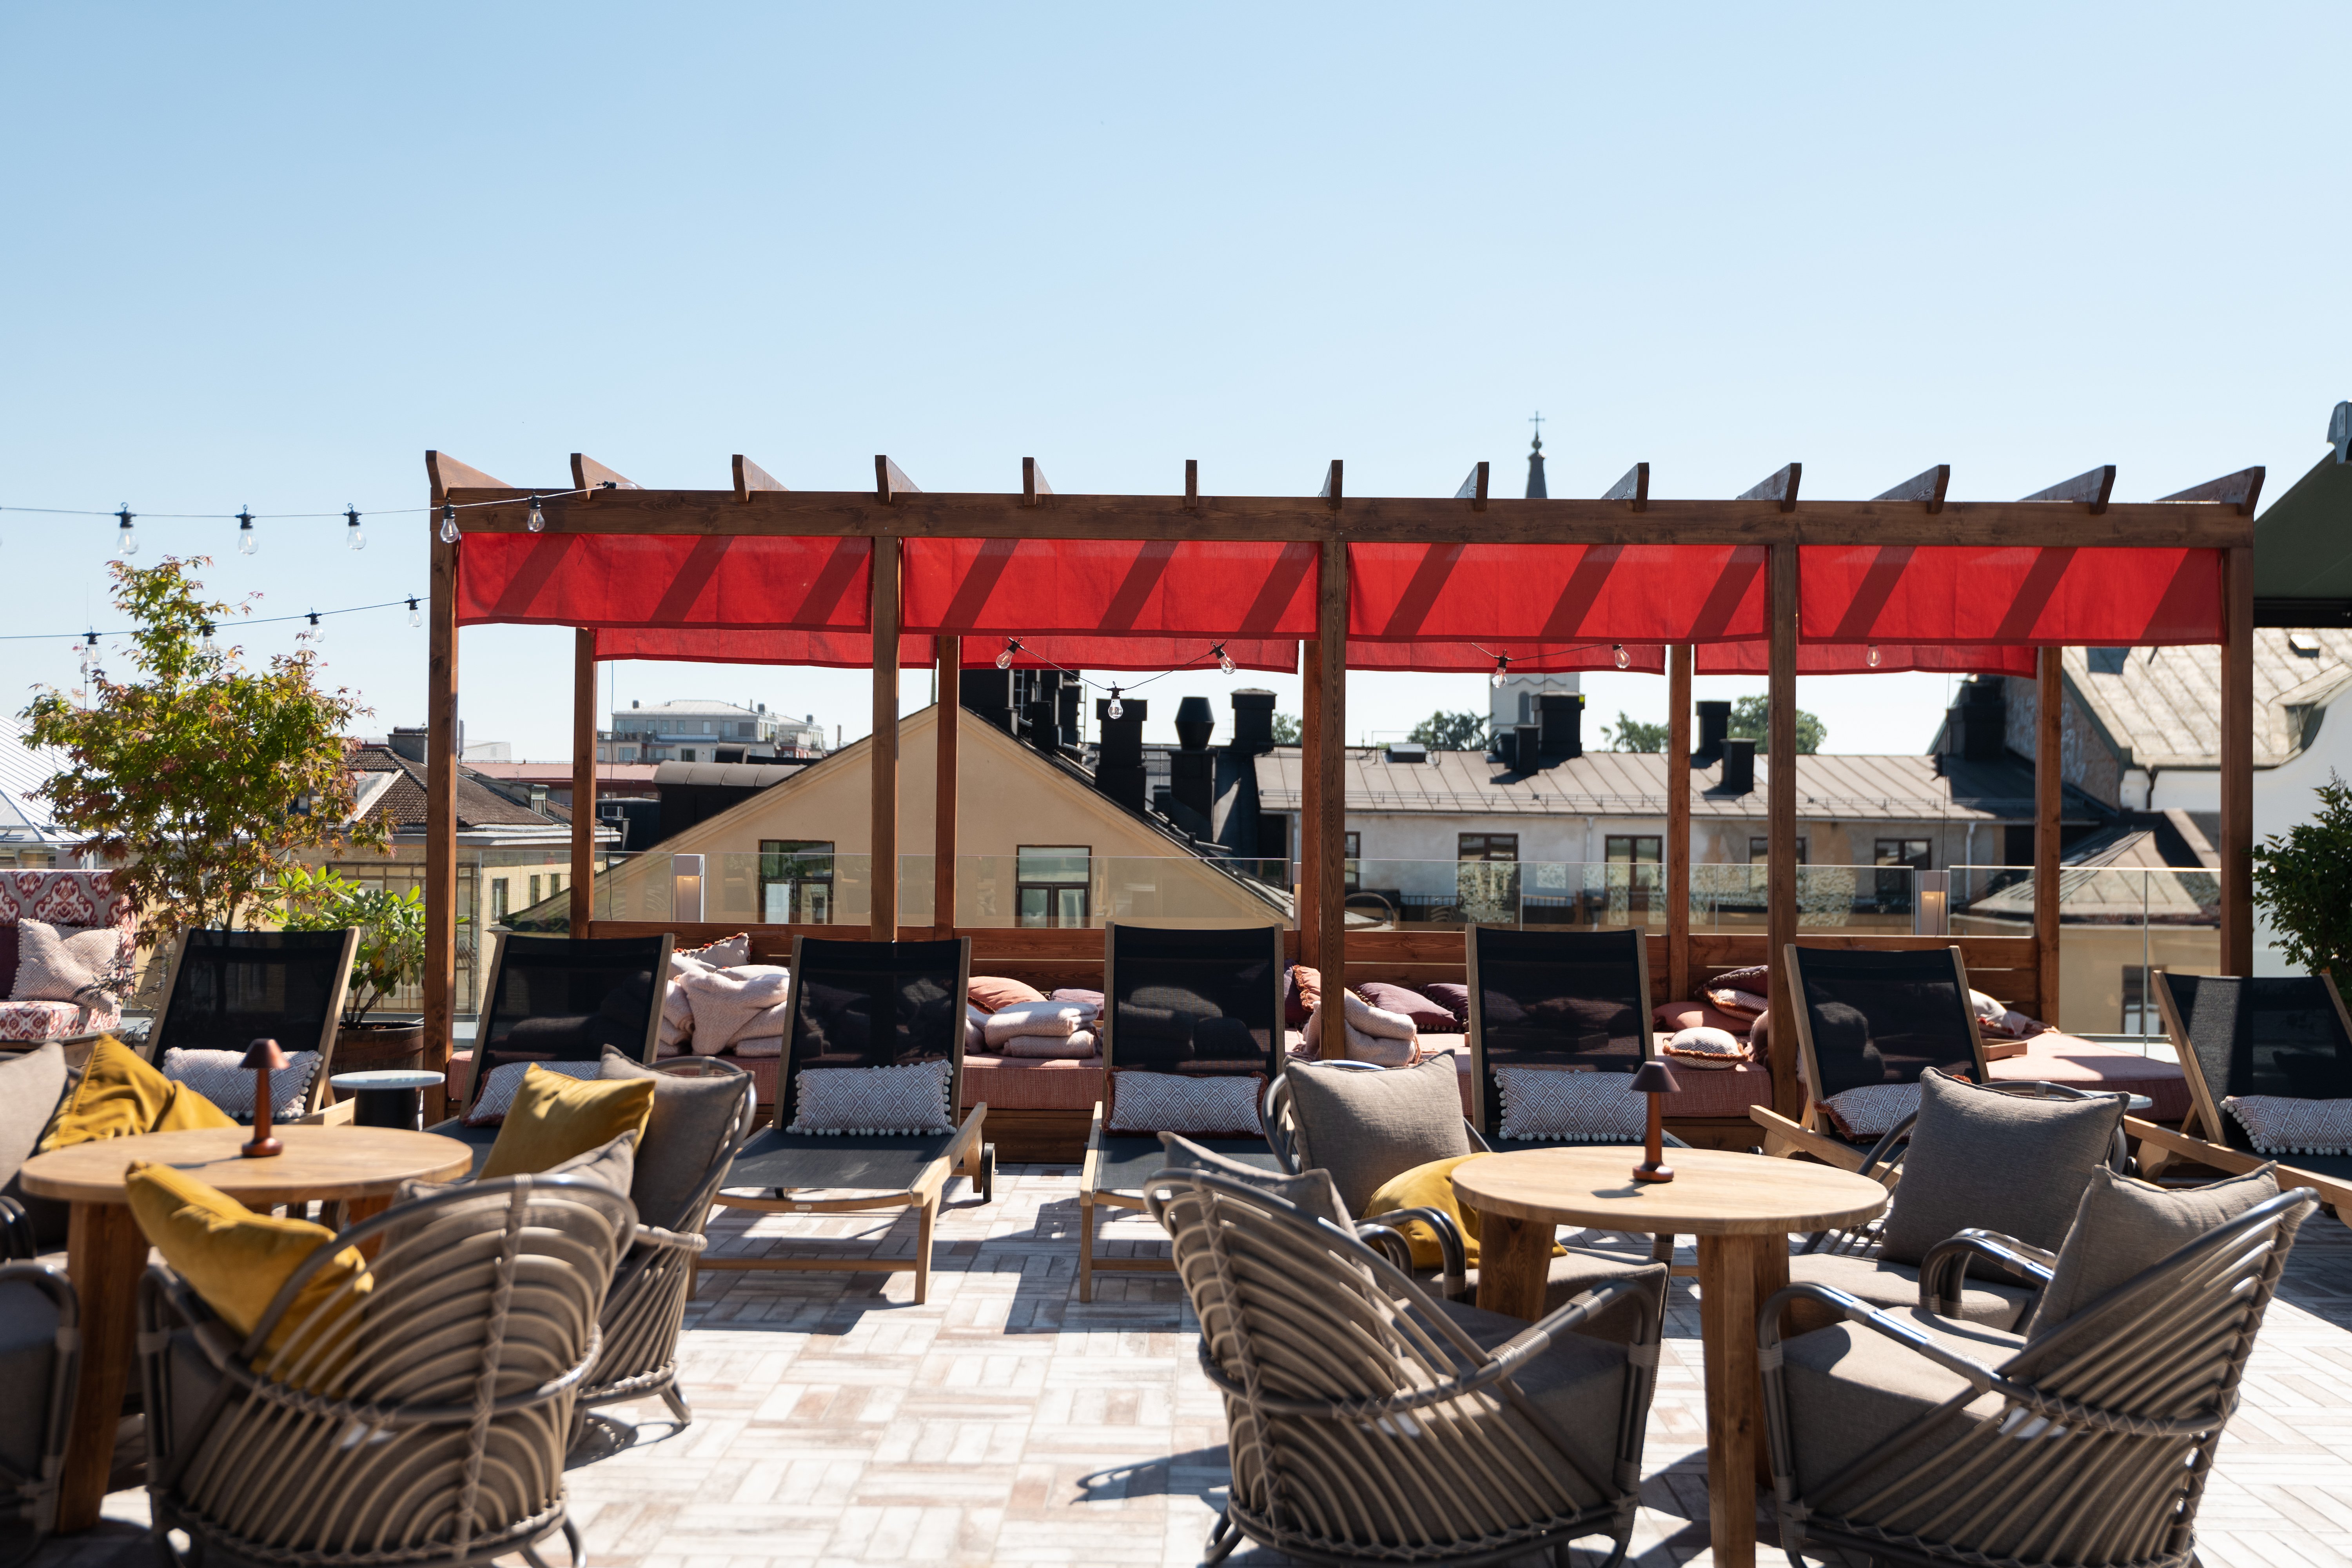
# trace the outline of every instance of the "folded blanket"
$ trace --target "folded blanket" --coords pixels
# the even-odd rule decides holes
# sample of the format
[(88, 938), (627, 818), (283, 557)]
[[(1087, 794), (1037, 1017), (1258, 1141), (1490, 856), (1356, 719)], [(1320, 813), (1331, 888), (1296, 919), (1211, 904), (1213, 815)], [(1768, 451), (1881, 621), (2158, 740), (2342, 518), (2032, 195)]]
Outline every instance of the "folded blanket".
[(731, 1054), (740, 1058), (781, 1058), (783, 1053), (784, 1037), (782, 1033), (740, 1037), (731, 1043)]
[[(1411, 1066), (1420, 1058), (1418, 1032), (1409, 1017), (1372, 1006), (1350, 992), (1342, 992), (1343, 1005), (1341, 1021), (1345, 1058), (1391, 1066)], [(1303, 1034), (1309, 1056), (1320, 1055), (1320, 1040), (1328, 1008), (1328, 999), (1311, 1013)]]
[(1034, 1035), (1015, 1037), (1003, 1041), (1000, 1053), (1008, 1059), (1074, 1059), (1094, 1057), (1097, 1052), (1097, 1037), (1091, 1029), (1081, 1028), (1066, 1035)]
[(673, 973), (672, 991), (687, 995), (691, 1016), (690, 1043), (696, 1054), (716, 1055), (741, 1038), (782, 1035), (785, 1031), (790, 976), (788, 968), (771, 965), (746, 965), (701, 973)]
[(1013, 1005), (988, 1016), (982, 1025), (985, 1044), (995, 1048), (1013, 1039), (1027, 1037), (1066, 1037), (1094, 1024), (1098, 1011), (1082, 1004), (1045, 1001)]

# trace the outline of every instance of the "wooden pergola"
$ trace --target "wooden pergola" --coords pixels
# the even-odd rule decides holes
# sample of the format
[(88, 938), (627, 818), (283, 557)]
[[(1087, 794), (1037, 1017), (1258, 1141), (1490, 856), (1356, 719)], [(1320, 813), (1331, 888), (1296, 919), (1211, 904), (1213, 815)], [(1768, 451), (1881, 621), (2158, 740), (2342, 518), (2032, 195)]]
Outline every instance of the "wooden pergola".
[[(471, 539), (527, 534), (534, 510), (544, 523), (531, 548), (560, 551), (572, 535), (673, 536), (690, 541), (704, 574), (727, 540), (870, 541), (870, 601), (859, 610), (873, 671), (872, 936), (898, 935), (898, 700), (905, 557), (939, 541), (1135, 542), (1155, 544), (1308, 547), (1314, 568), (1312, 635), (1305, 636), (1304, 781), (1296, 956), (1328, 972), (1461, 963), (1460, 932), (1345, 931), (1343, 883), (1345, 676), (1349, 667), (1351, 546), (1743, 547), (1764, 561), (1762, 660), (1769, 689), (1767, 929), (1764, 935), (1690, 931), (1689, 756), (1692, 675), (1713, 654), (1688, 641), (1668, 640), (1667, 923), (1654, 966), (1671, 996), (1686, 995), (1698, 970), (1761, 960), (1799, 937), (1796, 768), (1795, 683), (1803, 657), (1838, 645), (1800, 638), (1804, 552), (1821, 546), (1868, 547), (1898, 575), (1911, 553), (2024, 568), (2023, 583), (2056, 581), (2077, 552), (2169, 552), (2205, 611), (2195, 633), (2168, 639), (2222, 644), (2221, 967), (2240, 974), (2251, 969), (2252, 516), (2263, 473), (2252, 468), (2153, 503), (2111, 503), (2112, 466), (2012, 503), (1948, 500), (1949, 466), (1937, 467), (1869, 501), (1804, 500), (1796, 463), (1731, 500), (1653, 499), (1644, 463), (1600, 500), (1490, 500), (1483, 463), (1452, 499), (1349, 497), (1336, 459), (1316, 497), (1204, 496), (1188, 462), (1181, 494), (1055, 495), (1026, 458), (1021, 490), (1004, 493), (923, 493), (883, 456), (871, 491), (791, 491), (740, 456), (728, 489), (646, 489), (576, 454), (569, 484), (518, 489), (432, 451), (426, 453), (435, 521), (456, 506), (465, 539), (432, 543), (428, 789), (426, 1031), (434, 1051), (447, 1053), (454, 1021), (456, 852), (454, 805), (461, 557)], [(2133, 638), (2069, 636), (2058, 621), (2011, 633), (2008, 619), (1975, 645), (2038, 661), (2034, 930), (2031, 937), (1809, 936), (1806, 940), (1874, 946), (1959, 943), (1972, 970), (2012, 971), (2017, 1003), (2055, 1001), (2059, 927), (2061, 645)], [(573, 684), (572, 931), (614, 935), (641, 928), (593, 918), (597, 625), (578, 624)], [(934, 634), (940, 696), (935, 910), (949, 932), (955, 902), (959, 635)], [(970, 931), (983, 960), (1098, 961), (1099, 931)], [(1792, 1050), (1772, 1052), (1775, 1102), (1788, 1115), (1802, 1104)], [(724, 619), (700, 621), (709, 658), (730, 659)], [(1774, 964), (1770, 1006), (1787, 1017), (1786, 965)], [(464, 622), (551, 618), (477, 609)]]

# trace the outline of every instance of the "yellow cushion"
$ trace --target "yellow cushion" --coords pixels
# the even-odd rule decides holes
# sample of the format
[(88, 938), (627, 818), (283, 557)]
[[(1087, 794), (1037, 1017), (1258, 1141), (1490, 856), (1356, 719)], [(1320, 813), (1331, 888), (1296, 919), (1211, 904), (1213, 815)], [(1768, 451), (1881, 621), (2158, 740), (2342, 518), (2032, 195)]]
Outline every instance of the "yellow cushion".
[[(1488, 1157), (1486, 1153), (1477, 1152), (1425, 1163), (1401, 1173), (1378, 1188), (1369, 1199), (1364, 1218), (1369, 1219), (1401, 1209), (1434, 1208), (1453, 1216), (1463, 1237), (1466, 1266), (1475, 1268), (1479, 1263), (1478, 1214), (1459, 1205), (1452, 1179), (1454, 1169), (1468, 1161)], [(1400, 1226), (1410, 1247), (1416, 1269), (1441, 1268), (1444, 1258), (1436, 1236), (1427, 1224), (1415, 1221)], [(1563, 1256), (1566, 1248), (1555, 1244), (1552, 1256)]]
[(134, 1050), (110, 1035), (96, 1042), (79, 1081), (54, 1116), (39, 1147), (44, 1152), (109, 1138), (188, 1129), (234, 1127), (238, 1123), (191, 1089), (169, 1079)]
[[(224, 1193), (171, 1166), (136, 1161), (125, 1172), (129, 1205), (147, 1239), (196, 1294), (241, 1336), (250, 1334), (294, 1270), (335, 1233), (308, 1221), (256, 1213)], [(350, 1352), (332, 1330), (373, 1287), (365, 1260), (358, 1247), (345, 1247), (314, 1273), (267, 1338), (259, 1370), (300, 1384), (329, 1383)], [(313, 1326), (291, 1350), (292, 1362), (280, 1369), (275, 1357), (307, 1324)]]
[(545, 1070), (534, 1063), (525, 1073), (478, 1178), (540, 1173), (566, 1160), (600, 1147), (624, 1133), (635, 1132), (641, 1141), (654, 1103), (656, 1082), (652, 1079), (607, 1080), (578, 1079)]

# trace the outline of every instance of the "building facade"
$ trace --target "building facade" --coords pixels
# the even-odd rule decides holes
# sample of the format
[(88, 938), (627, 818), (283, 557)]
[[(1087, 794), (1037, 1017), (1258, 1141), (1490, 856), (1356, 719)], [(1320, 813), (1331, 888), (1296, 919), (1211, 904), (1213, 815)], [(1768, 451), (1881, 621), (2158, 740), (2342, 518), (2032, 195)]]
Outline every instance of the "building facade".
[(612, 713), (612, 728), (598, 736), (598, 761), (622, 763), (740, 763), (822, 756), (826, 751), (823, 728), (809, 715), (800, 721), (769, 710), (764, 703), (748, 707), (717, 701), (686, 700), (645, 706), (635, 703)]

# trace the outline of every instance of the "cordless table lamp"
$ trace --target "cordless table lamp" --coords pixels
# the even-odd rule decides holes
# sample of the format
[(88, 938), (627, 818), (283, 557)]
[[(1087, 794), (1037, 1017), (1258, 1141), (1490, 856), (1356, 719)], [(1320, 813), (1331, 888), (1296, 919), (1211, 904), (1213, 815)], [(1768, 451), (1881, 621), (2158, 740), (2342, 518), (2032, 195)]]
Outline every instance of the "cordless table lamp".
[(1654, 1060), (1645, 1061), (1633, 1076), (1628, 1090), (1647, 1096), (1645, 1160), (1634, 1167), (1632, 1173), (1636, 1182), (1661, 1183), (1671, 1182), (1675, 1175), (1673, 1169), (1663, 1163), (1663, 1130), (1662, 1096), (1678, 1091), (1680, 1086), (1664, 1061)]
[(289, 1066), (289, 1059), (274, 1038), (259, 1038), (253, 1040), (241, 1065), (256, 1074), (252, 1140), (242, 1146), (241, 1153), (247, 1158), (271, 1157), (283, 1153), (283, 1142), (271, 1134), (270, 1124), (273, 1097), (272, 1074)]

